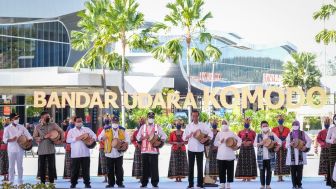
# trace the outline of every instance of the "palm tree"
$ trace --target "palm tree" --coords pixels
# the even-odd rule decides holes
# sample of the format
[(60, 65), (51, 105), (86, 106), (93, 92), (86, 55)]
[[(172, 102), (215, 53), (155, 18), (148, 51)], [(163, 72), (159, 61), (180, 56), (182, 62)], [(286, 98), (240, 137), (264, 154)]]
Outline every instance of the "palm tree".
[[(174, 2), (166, 5), (170, 12), (164, 19), (165, 23), (156, 23), (151, 29), (152, 31), (157, 32), (162, 30), (167, 32), (173, 28), (184, 32), (183, 34), (172, 39), (159, 46), (155, 47), (152, 51), (153, 57), (163, 62), (169, 59), (176, 63), (181, 63), (182, 54), (186, 56), (187, 67), (187, 71), (188, 93), (191, 93), (190, 72), (190, 60), (196, 63), (203, 63), (208, 60), (215, 61), (219, 60), (221, 56), (221, 51), (211, 44), (212, 35), (206, 31), (205, 23), (209, 18), (213, 18), (211, 12), (203, 14), (202, 8), (204, 4), (204, 0), (177, 0)], [(189, 105), (188, 110), (189, 123), (191, 120), (191, 108)], [(205, 44), (205, 46), (202, 50), (197, 44), (198, 40), (201, 44)], [(185, 54), (183, 52), (185, 46)]]
[(320, 71), (315, 64), (316, 60), (316, 55), (313, 54), (308, 52), (303, 52), (301, 53), (293, 53), (291, 54), (293, 61), (289, 61), (284, 65), (283, 82), (284, 85), (290, 87), (301, 87), (304, 92), (306, 93), (309, 88), (316, 86), (320, 86), (320, 79), (322, 75)]
[[(319, 11), (318, 11), (313, 14), (313, 18), (316, 20), (324, 20), (322, 21), (328, 20), (334, 15), (336, 15), (336, 0), (334, 0), (333, 3), (327, 4), (322, 6)], [(327, 30), (329, 29), (324, 29), (318, 33), (315, 37), (316, 40), (319, 44), (322, 40), (325, 44), (328, 44), (332, 42), (336, 44), (336, 30), (331, 30), (333, 29)]]

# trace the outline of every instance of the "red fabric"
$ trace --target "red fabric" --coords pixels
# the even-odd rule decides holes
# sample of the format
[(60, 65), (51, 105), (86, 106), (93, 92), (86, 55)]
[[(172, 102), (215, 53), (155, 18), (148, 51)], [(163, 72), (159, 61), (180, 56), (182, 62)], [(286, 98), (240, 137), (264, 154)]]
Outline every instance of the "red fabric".
[[(180, 141), (177, 137), (176, 131), (172, 131), (170, 134), (169, 139), (169, 143), (178, 142), (184, 142), (182, 138), (183, 132), (184, 132), (183, 130), (181, 136)], [(179, 150), (179, 146), (176, 144), (172, 144), (172, 149), (173, 151), (177, 151)], [(181, 147), (182, 152), (183, 151), (186, 151), (186, 147), (184, 143)]]
[(131, 140), (132, 144), (137, 148), (140, 148), (140, 145), (139, 147), (138, 142), (136, 138), (136, 137), (139, 131), (140, 130), (135, 130), (132, 135)]
[(326, 129), (321, 130), (318, 134), (317, 138), (317, 142), (320, 144), (321, 148), (328, 148), (329, 146), (326, 142), (327, 132), (329, 131)]
[(284, 126), (283, 129), (282, 133), (281, 134), (280, 129), (278, 125), (276, 128), (275, 126), (272, 130), (272, 131), (279, 139), (283, 141), (282, 143), (282, 147), (285, 148), (286, 148), (286, 139), (287, 137), (290, 133), (290, 129)]
[(245, 129), (241, 131), (238, 134), (238, 135), (242, 140), (243, 141), (251, 141), (252, 143), (252, 145), (255, 139), (256, 135), (255, 131), (254, 131), (250, 129)]
[[(65, 148), (67, 152), (70, 152), (71, 150), (71, 145), (70, 144), (65, 142), (66, 145)], [(69, 131), (65, 131), (67, 132), (64, 132), (65, 137), (65, 141), (66, 141), (67, 137)]]
[[(97, 131), (97, 138), (100, 134), (104, 129), (103, 127), (99, 127)], [(102, 149), (104, 148), (104, 141), (101, 141), (99, 142), (100, 146), (99, 148)]]
[(3, 142), (3, 138), (4, 130), (0, 130), (0, 144), (1, 142), (0, 146), (0, 150), (3, 150), (1, 151), (7, 150), (7, 145), (6, 144), (2, 144)]

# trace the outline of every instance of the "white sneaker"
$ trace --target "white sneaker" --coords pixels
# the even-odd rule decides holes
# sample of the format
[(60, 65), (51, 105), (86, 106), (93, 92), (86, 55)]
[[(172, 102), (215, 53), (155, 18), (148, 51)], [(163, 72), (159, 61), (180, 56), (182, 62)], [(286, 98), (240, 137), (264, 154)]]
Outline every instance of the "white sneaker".
[(221, 189), (225, 189), (225, 183), (221, 183), (219, 187)]

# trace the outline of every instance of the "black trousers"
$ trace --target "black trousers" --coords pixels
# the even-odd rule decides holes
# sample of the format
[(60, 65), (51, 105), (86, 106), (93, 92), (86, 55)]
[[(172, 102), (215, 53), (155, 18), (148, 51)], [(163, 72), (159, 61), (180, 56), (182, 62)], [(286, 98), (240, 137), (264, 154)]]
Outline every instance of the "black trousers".
[(158, 161), (158, 154), (148, 154), (144, 153), (146, 154), (142, 154), (141, 158), (143, 169), (143, 175), (141, 178), (141, 184), (146, 187), (149, 181), (149, 177), (151, 177), (151, 183), (153, 186), (157, 186), (159, 182), (159, 178)]
[(260, 169), (260, 181), (262, 186), (269, 185), (270, 185), (272, 176), (271, 164), (270, 161), (272, 160), (263, 160), (263, 169)]
[(218, 160), (218, 165), (219, 175), (220, 183), (232, 183), (234, 179), (234, 160)]
[(71, 184), (73, 185), (77, 185), (78, 181), (79, 171), (80, 173), (80, 168), (82, 168), (82, 171), (84, 183), (85, 185), (89, 185), (90, 183), (90, 157), (82, 157), (78, 158), (71, 158)]
[(195, 159), (196, 157), (197, 165), (197, 186), (199, 187), (203, 187), (203, 152), (194, 152), (188, 151), (189, 170), (189, 174), (188, 179), (189, 183), (189, 187), (193, 187), (194, 185), (194, 171)]
[(123, 156), (121, 156), (117, 158), (112, 158), (106, 157), (107, 169), (108, 183), (113, 186), (116, 184), (119, 186), (123, 184), (123, 178), (124, 174), (123, 167)]
[(302, 179), (303, 169), (303, 165), (292, 165), (290, 166), (291, 170), (291, 174), (292, 182), (293, 187), (301, 187), (302, 185)]
[(55, 165), (55, 154), (48, 154), (44, 155), (39, 155), (38, 158), (38, 163), (40, 167), (39, 166), (40, 171), (40, 175), (41, 183), (45, 183), (46, 171), (45, 173), (46, 167), (46, 161), (48, 165), (48, 173), (49, 181), (50, 183), (54, 183), (55, 174), (54, 176), (55, 169), (54, 171), (55, 167), (56, 169)]

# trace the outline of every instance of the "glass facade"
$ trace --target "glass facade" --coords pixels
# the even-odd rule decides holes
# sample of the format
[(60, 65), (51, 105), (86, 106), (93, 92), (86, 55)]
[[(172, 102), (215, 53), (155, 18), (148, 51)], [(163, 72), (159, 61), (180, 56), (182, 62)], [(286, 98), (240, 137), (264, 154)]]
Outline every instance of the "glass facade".
[(51, 21), (53, 22), (30, 23), (8, 24), (0, 24), (0, 69), (17, 68), (43, 67), (64, 66), (66, 65), (70, 51), (70, 46), (69, 37), (65, 27), (58, 21)]

